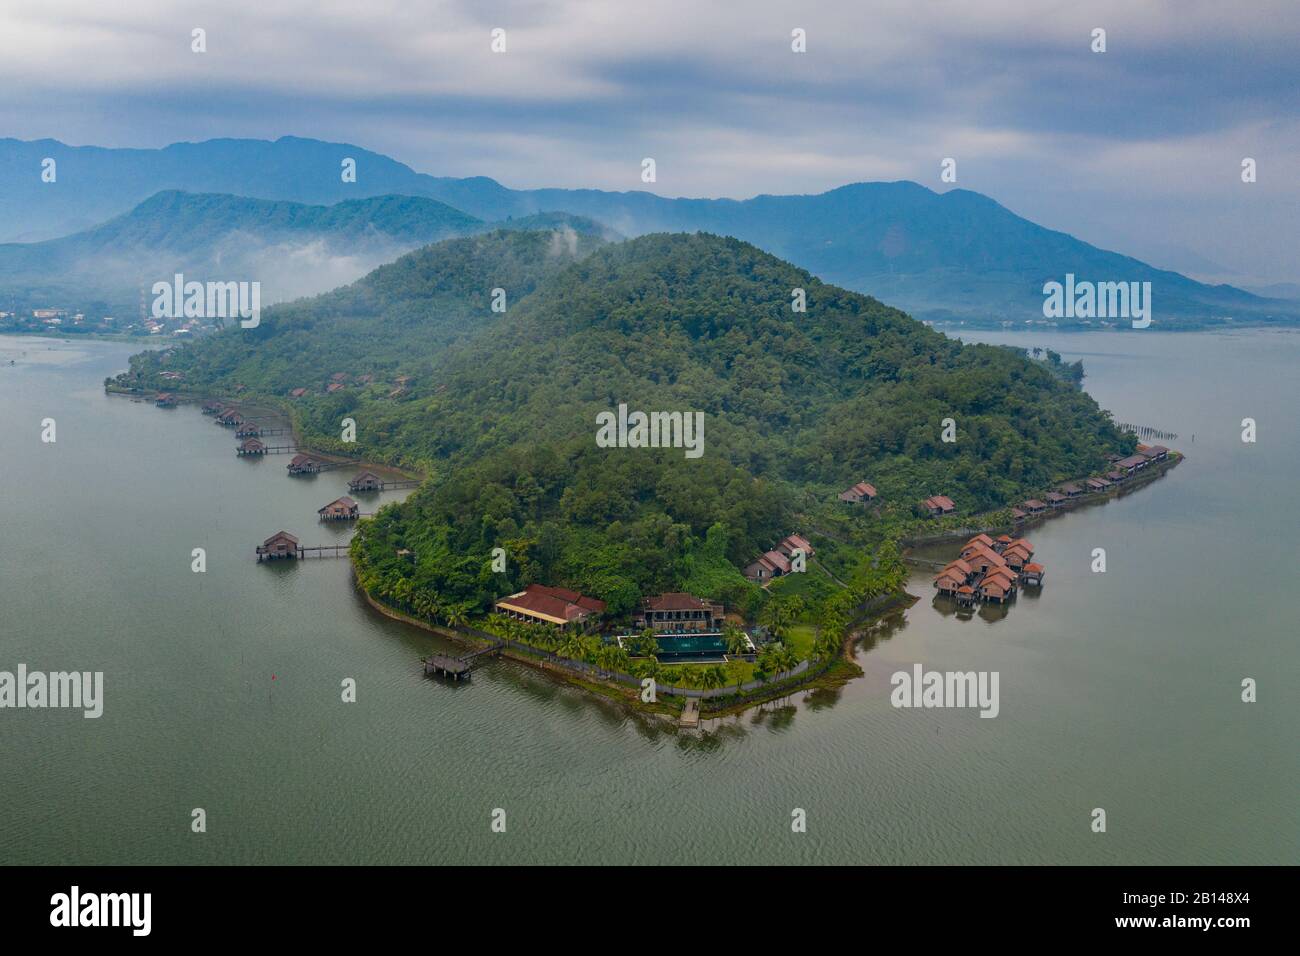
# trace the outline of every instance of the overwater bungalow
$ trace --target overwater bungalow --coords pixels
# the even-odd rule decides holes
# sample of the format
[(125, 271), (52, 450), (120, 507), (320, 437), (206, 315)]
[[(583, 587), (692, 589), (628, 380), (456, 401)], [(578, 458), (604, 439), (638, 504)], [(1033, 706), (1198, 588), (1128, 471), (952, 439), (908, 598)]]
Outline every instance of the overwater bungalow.
[(1005, 582), (1005, 578), (985, 578), (975, 590), (981, 600), (992, 603), (1001, 604), (1009, 600), (1011, 592)]
[(1013, 522), (1018, 522), (1023, 521), (1030, 515), (1019, 507), (1011, 507), (1011, 517)]
[(359, 517), (359, 504), (349, 496), (343, 496), (317, 510), (320, 520), (328, 521), (343, 520), (352, 520)]
[(237, 427), (235, 434), (237, 438), (250, 437), (256, 437), (261, 435), (261, 426), (254, 422), (249, 421), (245, 421)]
[(977, 544), (983, 545), (991, 548), (995, 546), (995, 540), (985, 533), (980, 533), (967, 541), (964, 547), (970, 547)]
[(262, 545), (256, 548), (257, 559), (259, 563), (264, 560), (293, 559), (299, 556), (299, 541), (296, 536), (282, 530), (265, 540)]
[(955, 596), (958, 606), (965, 608), (974, 607), (976, 596), (973, 588), (968, 585), (962, 585), (956, 591)]
[(205, 415), (217, 415), (222, 409), (222, 404), (216, 401), (210, 400), (204, 402), (201, 406), (201, 412)]
[(1128, 475), (1132, 475), (1141, 470), (1145, 469), (1148, 465), (1148, 461), (1142, 454), (1136, 454), (1122, 459), (1116, 462), (1116, 470), (1120, 471)]
[(226, 409), (217, 416), (216, 421), (218, 424), (226, 427), (234, 427), (242, 424), (245, 420), (241, 413), (233, 409)]
[(1058, 492), (1053, 491), (1048, 493), (1045, 497), (1048, 505), (1052, 508), (1058, 508), (1065, 504), (1067, 500), (1066, 496)]
[(1038, 515), (1048, 511), (1048, 505), (1042, 501), (1037, 499), (1031, 499), (1023, 503), (1022, 507), (1029, 515)]
[(495, 607), (498, 612), (508, 617), (562, 628), (583, 629), (596, 621), (606, 608), (606, 603), (571, 590), (538, 584), (530, 584), (526, 589), (497, 601)]
[(306, 454), (297, 454), (286, 467), (290, 475), (315, 474), (321, 471), (322, 462)]
[(267, 454), (267, 447), (262, 441), (255, 437), (251, 437), (244, 440), (237, 448), (237, 454), (240, 456), (260, 456)]
[(364, 471), (349, 481), (348, 487), (350, 492), (366, 492), (381, 491), (384, 486), (384, 479), (370, 471)]
[(1041, 586), (1045, 570), (1043, 565), (1031, 562), (1025, 565), (1020, 572), (1020, 581), (1022, 585), (1036, 587)]
[(1099, 493), (1109, 490), (1112, 486), (1112, 482), (1104, 478), (1093, 477), (1086, 479), (1086, 484), (1090, 492)]
[(169, 408), (176, 407), (178, 403), (176, 395), (168, 392), (163, 392), (156, 395), (155, 404), (158, 407)]
[(1085, 492), (1082, 486), (1075, 482), (1070, 482), (1060, 486), (1059, 491), (1067, 499), (1073, 500), (1083, 496)]

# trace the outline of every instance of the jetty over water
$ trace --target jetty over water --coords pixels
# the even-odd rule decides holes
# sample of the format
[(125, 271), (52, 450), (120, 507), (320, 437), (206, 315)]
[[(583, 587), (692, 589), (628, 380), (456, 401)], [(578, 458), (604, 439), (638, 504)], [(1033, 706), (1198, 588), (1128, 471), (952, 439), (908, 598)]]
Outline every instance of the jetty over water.
[(279, 531), (255, 548), (258, 564), (264, 561), (304, 559), (313, 556), (320, 558), (331, 557), (347, 557), (350, 547), (350, 543), (316, 546), (302, 546), (296, 536), (286, 531)]
[(491, 656), (499, 656), (505, 642), (497, 641), (487, 647), (458, 656), (446, 655), (433, 655), (423, 660), (425, 676), (436, 675), (455, 680), (469, 679), (473, 668), (477, 662)]
[(396, 480), (384, 478), (370, 471), (364, 471), (349, 481), (349, 491), (355, 493), (360, 492), (394, 490), (419, 487), (421, 480), (400, 479)]

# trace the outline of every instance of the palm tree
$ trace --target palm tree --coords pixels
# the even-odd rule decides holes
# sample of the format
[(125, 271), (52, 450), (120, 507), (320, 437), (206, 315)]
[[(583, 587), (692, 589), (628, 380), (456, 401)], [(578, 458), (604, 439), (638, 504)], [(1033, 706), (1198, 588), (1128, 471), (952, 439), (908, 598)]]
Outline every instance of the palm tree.
[(468, 622), (469, 614), (469, 607), (464, 601), (447, 606), (443, 611), (444, 617), (449, 627), (454, 628), (459, 628), (464, 626)]
[(574, 660), (579, 660), (585, 657), (587, 647), (582, 635), (578, 631), (568, 630), (563, 633), (555, 649), (560, 656)]
[(722, 630), (728, 653), (738, 656), (747, 653), (749, 649), (749, 642), (743, 630), (731, 624), (726, 624)]
[(715, 665), (704, 670), (700, 677), (701, 681), (701, 685), (704, 689), (709, 690), (720, 688), (726, 685), (728, 679), (725, 669), (719, 665)]

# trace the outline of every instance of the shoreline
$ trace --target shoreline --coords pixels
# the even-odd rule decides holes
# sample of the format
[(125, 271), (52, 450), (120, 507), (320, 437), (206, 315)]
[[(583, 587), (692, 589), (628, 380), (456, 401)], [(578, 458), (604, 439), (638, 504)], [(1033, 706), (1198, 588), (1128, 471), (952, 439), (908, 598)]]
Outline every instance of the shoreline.
[[(652, 714), (677, 721), (688, 698), (700, 701), (700, 721), (741, 714), (753, 708), (800, 691), (841, 686), (862, 675), (862, 670), (852, 659), (853, 649), (866, 635), (865, 631), (882, 621), (889, 613), (913, 607), (921, 598), (902, 590), (872, 604), (850, 628), (843, 641), (838, 655), (794, 678), (772, 684), (743, 695), (737, 700), (735, 695), (717, 699), (728, 703), (710, 709), (708, 699), (666, 694), (654, 704), (642, 704), (635, 689), (607, 681), (593, 681), (548, 660), (507, 647), (501, 649), (501, 656), (533, 668), (559, 681), (623, 704), (632, 712), (643, 715)], [(374, 610), (388, 618), (426, 630), (464, 646), (475, 648), (483, 646), (481, 641), (472, 635), (417, 618), (391, 607), (374, 597), (358, 583), (355, 565), (349, 557), (354, 587)]]

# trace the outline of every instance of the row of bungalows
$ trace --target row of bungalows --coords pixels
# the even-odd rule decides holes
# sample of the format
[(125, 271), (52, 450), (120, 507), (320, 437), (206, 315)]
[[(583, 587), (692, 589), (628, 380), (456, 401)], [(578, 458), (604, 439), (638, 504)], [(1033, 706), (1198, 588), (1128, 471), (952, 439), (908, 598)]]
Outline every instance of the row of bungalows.
[(1114, 454), (1106, 456), (1111, 464), (1111, 470), (1104, 475), (1091, 477), (1081, 482), (1071, 481), (1046, 494), (1043, 499), (1030, 499), (1011, 509), (1012, 520), (1017, 522), (1062, 507), (1070, 502), (1092, 494), (1106, 493), (1154, 463), (1167, 460), (1170, 450), (1164, 446), (1150, 446), (1138, 444), (1135, 455), (1124, 457)]
[(793, 558), (797, 550), (806, 558), (812, 557), (816, 553), (809, 541), (799, 534), (791, 534), (785, 538), (773, 549), (760, 556), (744, 569), (744, 576), (760, 584), (791, 572)]
[(322, 461), (306, 454), (296, 454), (286, 467), (290, 475), (317, 474), (322, 470)]
[(352, 520), (358, 518), (360, 515), (358, 502), (348, 496), (343, 496), (317, 510), (321, 521)]
[(934, 495), (921, 502), (921, 507), (932, 517), (939, 517), (954, 513), (956, 509), (955, 503), (947, 495)]
[(865, 481), (861, 481), (838, 495), (840, 501), (853, 504), (871, 504), (878, 496), (877, 489), (871, 484)]
[(566, 629), (584, 630), (597, 622), (606, 609), (606, 603), (567, 589), (531, 583), (523, 590), (495, 602), (497, 612), (514, 619)]

